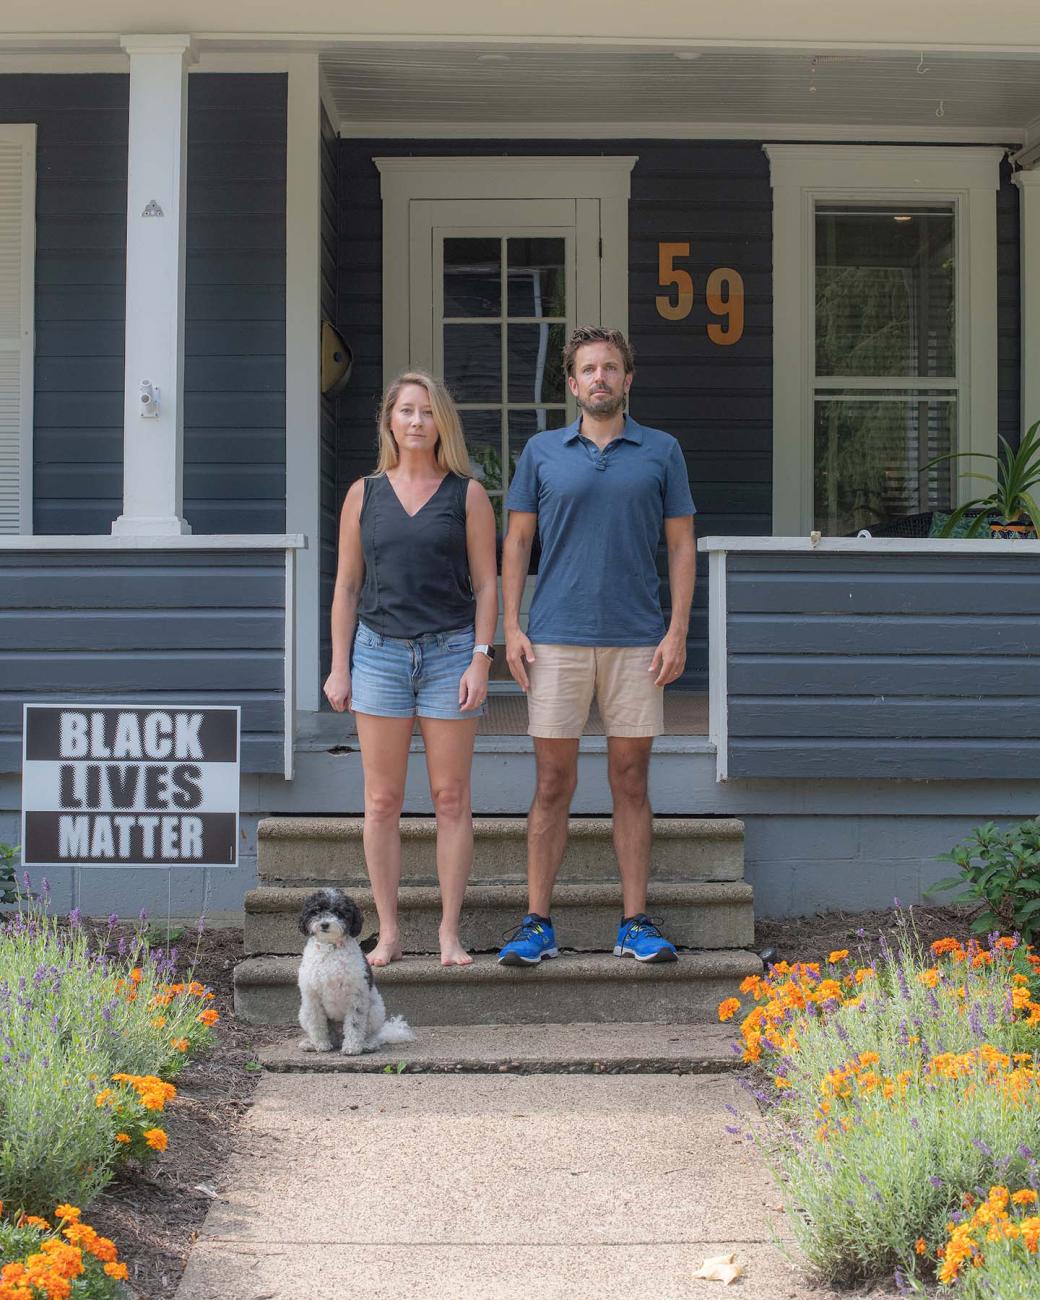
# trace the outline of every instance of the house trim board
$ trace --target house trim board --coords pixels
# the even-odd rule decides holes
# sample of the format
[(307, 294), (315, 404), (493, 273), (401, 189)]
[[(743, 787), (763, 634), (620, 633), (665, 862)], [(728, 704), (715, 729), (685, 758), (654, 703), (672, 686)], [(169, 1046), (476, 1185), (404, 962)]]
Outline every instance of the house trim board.
[(1040, 418), (1040, 370), (1028, 360), (1037, 357), (1040, 346), (1040, 169), (1017, 171), (1012, 178), (1019, 191), (1020, 215), (1021, 299), (1020, 354), (1024, 362), (1021, 367), (1021, 409), (1023, 430)]
[[(780, 535), (807, 532), (813, 527), (812, 408), (814, 382), (814, 208), (817, 200), (880, 199), (893, 202), (945, 201), (954, 204), (956, 215), (956, 273), (957, 369), (959, 393), (958, 451), (991, 452), (996, 451), (997, 391), (996, 197), (1003, 149), (803, 145), (766, 143), (774, 202), (773, 254), (774, 422), (773, 457), (773, 532)], [(976, 480), (961, 479), (963, 498), (979, 486)]]

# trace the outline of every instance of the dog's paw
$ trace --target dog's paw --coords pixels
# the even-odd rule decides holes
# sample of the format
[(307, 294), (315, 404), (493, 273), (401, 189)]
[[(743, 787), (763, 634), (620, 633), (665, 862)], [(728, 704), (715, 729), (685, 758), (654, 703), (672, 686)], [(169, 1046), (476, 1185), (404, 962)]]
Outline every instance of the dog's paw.
[(317, 1043), (308, 1038), (299, 1041), (299, 1050), (306, 1052), (329, 1052), (333, 1050), (333, 1044), (328, 1041)]
[(340, 1050), (344, 1056), (357, 1056), (362, 1054), (364, 1047), (363, 1043), (357, 1041), (345, 1040)]

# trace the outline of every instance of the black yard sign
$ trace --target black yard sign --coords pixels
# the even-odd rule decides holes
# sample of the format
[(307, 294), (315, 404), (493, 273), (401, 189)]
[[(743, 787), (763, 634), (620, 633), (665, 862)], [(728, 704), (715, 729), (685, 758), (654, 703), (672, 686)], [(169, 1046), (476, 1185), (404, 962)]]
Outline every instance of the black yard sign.
[(239, 798), (239, 711), (238, 707), (41, 705), (24, 705), (23, 751), (22, 854), (24, 866), (227, 867), (237, 865)]

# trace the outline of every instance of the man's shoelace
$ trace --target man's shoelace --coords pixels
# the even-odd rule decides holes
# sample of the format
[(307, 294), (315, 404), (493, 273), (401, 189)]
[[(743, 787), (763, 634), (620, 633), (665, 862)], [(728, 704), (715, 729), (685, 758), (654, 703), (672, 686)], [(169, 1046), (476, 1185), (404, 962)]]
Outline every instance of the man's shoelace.
[(506, 942), (520, 941), (537, 937), (544, 933), (544, 927), (540, 922), (526, 921), (521, 923), (511, 932), (505, 932)]
[(625, 930), (626, 940), (630, 935), (642, 933), (652, 937), (664, 938), (660, 928), (660, 921), (652, 919), (648, 916), (641, 916), (634, 919)]

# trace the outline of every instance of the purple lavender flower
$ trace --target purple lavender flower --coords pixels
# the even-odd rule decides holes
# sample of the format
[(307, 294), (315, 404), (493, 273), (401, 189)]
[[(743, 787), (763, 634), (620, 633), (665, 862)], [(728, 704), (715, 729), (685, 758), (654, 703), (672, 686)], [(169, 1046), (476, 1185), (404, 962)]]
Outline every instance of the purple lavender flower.
[(142, 907), (139, 912), (139, 920), (144, 923), (148, 918), (148, 914), (146, 909)]
[(973, 1034), (978, 1038), (982, 1038), (986, 1035), (979, 1012), (978, 1004), (974, 1004), (968, 1018), (969, 1025)]
[(929, 1177), (929, 1181), (935, 1190), (941, 1190), (943, 1186), (943, 1182), (938, 1176), (933, 1175)]
[(113, 912), (108, 918), (108, 928), (110, 929), (114, 928), (117, 923), (118, 925), (119, 918), (117, 914)]
[(738, 1135), (741, 1133), (741, 1129), (737, 1126), (727, 1125), (725, 1127), (725, 1131), (730, 1134), (734, 1135)]
[(41, 879), (41, 889), (44, 895), (48, 895), (51, 889), (48, 877), (44, 876)]
[(68, 922), (71, 927), (76, 928), (81, 925), (81, 912), (78, 907), (74, 907), (70, 912), (68, 916)]
[(1027, 1145), (1021, 1144), (1018, 1149), (1018, 1153), (1024, 1160), (1033, 1160), (1033, 1152)]

